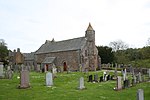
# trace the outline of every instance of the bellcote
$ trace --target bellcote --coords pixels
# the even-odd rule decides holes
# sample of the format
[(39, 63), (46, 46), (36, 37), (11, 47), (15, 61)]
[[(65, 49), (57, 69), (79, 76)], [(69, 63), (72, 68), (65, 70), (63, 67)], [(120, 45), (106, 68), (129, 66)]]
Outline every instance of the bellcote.
[(86, 31), (93, 31), (93, 29), (91, 25), (91, 23), (89, 23), (89, 25)]

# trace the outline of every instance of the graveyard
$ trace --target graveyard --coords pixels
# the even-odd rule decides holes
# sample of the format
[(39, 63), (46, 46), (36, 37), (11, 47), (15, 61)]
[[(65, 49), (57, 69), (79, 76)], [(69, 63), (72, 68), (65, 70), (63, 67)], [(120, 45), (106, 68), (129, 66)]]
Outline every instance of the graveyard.
[[(7, 78), (0, 79), (0, 100), (51, 100), (136, 100), (137, 96), (137, 93), (138, 89), (142, 89), (144, 92), (144, 100), (149, 100), (150, 98), (150, 86), (149, 77), (147, 73), (144, 77), (144, 79), (149, 81), (140, 82), (130, 87), (123, 88), (118, 90), (115, 90), (116, 86), (116, 79), (112, 80), (111, 79), (109, 80), (105, 79), (100, 81), (99, 77), (103, 76), (104, 78), (104, 75), (107, 71), (105, 73), (105, 70), (101, 70), (99, 71), (91, 71), (86, 73), (82, 72), (68, 72), (70, 73), (64, 72), (55, 74), (55, 77), (52, 78), (53, 82), (49, 84), (46, 77), (50, 76), (52, 75), (47, 75), (48, 72), (44, 73), (40, 72), (29, 72), (29, 83), (27, 86), (29, 85), (29, 87), (21, 88), (19, 88), (21, 76), (20, 73), (18, 73), (14, 72), (12, 78), (10, 79), (5, 79)], [(123, 76), (121, 72), (118, 72), (117, 75), (122, 77), (122, 81), (124, 76)], [(114, 71), (109, 71), (110, 76), (114, 75)], [(132, 79), (132, 75), (128, 74), (128, 79)], [(88, 77), (92, 74), (92, 80)], [(119, 83), (123, 85), (123, 82)], [(82, 81), (81, 83), (78, 81)]]

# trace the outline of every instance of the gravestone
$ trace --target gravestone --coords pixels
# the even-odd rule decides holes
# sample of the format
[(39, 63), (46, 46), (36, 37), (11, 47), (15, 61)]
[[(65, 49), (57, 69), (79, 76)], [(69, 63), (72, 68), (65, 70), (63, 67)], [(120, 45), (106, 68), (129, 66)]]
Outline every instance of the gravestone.
[(107, 81), (111, 79), (111, 76), (109, 75), (107, 75)]
[(13, 75), (13, 71), (11, 70), (7, 70), (5, 73), (5, 78), (10, 79), (12, 79)]
[(144, 91), (142, 89), (138, 89), (137, 94), (137, 100), (144, 100)]
[(117, 72), (117, 68), (115, 68), (114, 73), (114, 74), (115, 79), (118, 75)]
[(40, 65), (38, 64), (36, 68), (37, 72), (40, 72), (41, 68), (40, 70)]
[(134, 74), (132, 77), (132, 86), (136, 85), (136, 76)]
[(142, 82), (142, 77), (140, 71), (138, 75), (139, 79), (139, 82)]
[(123, 73), (123, 81), (127, 80), (126, 79), (126, 75), (124, 71)]
[(121, 76), (118, 76), (117, 79), (117, 85), (116, 90), (121, 90), (122, 88), (121, 80)]
[(52, 86), (53, 84), (53, 80), (52, 73), (51, 72), (47, 72), (46, 75), (46, 86)]
[(93, 76), (91, 75), (89, 75), (88, 80), (89, 78), (88, 82), (93, 82)]
[(103, 80), (103, 76), (101, 76), (99, 82), (102, 82)]
[(0, 78), (3, 78), (4, 77), (3, 73), (3, 69), (4, 67), (2, 62), (0, 62)]
[(10, 66), (7, 66), (7, 70), (10, 70)]
[(23, 70), (22, 72), (21, 70), (20, 77), (20, 84), (19, 88), (29, 88), (30, 87), (29, 80), (29, 71), (25, 70)]
[(82, 76), (79, 80), (79, 85), (78, 89), (83, 90), (81, 89), (85, 89), (84, 82), (84, 78)]
[(95, 74), (94, 77), (94, 81), (97, 82), (98, 82), (98, 74)]
[(130, 80), (127, 80), (127, 79), (122, 82), (124, 83), (123, 86), (125, 88), (129, 88), (130, 86)]
[(26, 70), (27, 70), (27, 67), (26, 66), (22, 64), (21, 67), (21, 71)]
[(105, 71), (103, 73), (103, 81), (106, 81), (107, 76), (105, 75), (107, 75)]
[(148, 74), (150, 79), (150, 69), (148, 69)]

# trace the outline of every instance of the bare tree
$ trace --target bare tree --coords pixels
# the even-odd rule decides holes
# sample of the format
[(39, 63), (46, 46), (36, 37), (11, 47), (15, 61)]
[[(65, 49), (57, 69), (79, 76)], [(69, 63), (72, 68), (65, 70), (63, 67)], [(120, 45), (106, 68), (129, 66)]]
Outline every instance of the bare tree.
[(112, 51), (123, 50), (124, 50), (128, 48), (128, 44), (125, 44), (122, 40), (118, 40), (116, 41), (110, 42), (109, 46), (114, 50)]

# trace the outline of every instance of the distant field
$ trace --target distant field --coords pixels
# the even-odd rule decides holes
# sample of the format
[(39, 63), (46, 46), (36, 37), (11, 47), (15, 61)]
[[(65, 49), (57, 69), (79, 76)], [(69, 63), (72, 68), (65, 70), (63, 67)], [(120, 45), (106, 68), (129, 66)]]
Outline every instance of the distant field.
[[(144, 91), (144, 96), (145, 100), (150, 100), (150, 82), (140, 83), (133, 87), (119, 91), (114, 91), (113, 89), (116, 85), (116, 81), (110, 81), (99, 83), (90, 83), (86, 81), (88, 80), (87, 78), (88, 74), (92, 74), (96, 73), (100, 76), (102, 75), (102, 71), (98, 72), (91, 72), (87, 74), (86, 74), (79, 72), (74, 72), (67, 74), (66, 72), (57, 74), (57, 78), (54, 79), (54, 86), (50, 87), (46, 87), (45, 84), (45, 73), (42, 73), (30, 72), (30, 80), (31, 88), (25, 89), (18, 89), (17, 87), (19, 84), (19, 79), (16, 77), (20, 75), (17, 73), (14, 74), (13, 79), (10, 80), (6, 79), (0, 79), (0, 100), (136, 100), (136, 93), (138, 89), (143, 89)], [(82, 76), (83, 76), (85, 80), (85, 87), (88, 89), (82, 90), (77, 90), (79, 78)]]

